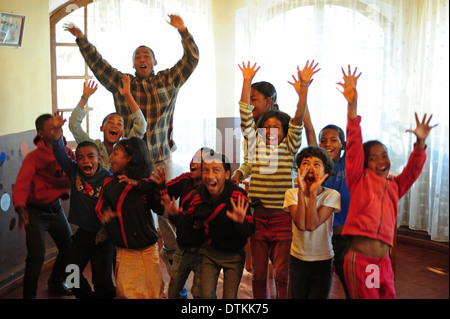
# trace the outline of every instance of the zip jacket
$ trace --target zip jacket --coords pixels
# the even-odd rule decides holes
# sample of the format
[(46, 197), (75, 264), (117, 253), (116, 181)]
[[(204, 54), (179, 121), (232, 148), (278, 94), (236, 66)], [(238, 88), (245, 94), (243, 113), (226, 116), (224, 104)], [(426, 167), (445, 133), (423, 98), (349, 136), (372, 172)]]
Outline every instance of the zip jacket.
[(407, 164), (401, 173), (397, 177), (388, 176), (388, 178), (383, 178), (377, 175), (373, 171), (364, 168), (364, 155), (361, 128), (360, 126), (361, 118), (360, 116), (354, 119), (348, 119), (347, 131), (346, 176), (347, 185), (350, 192), (350, 202), (348, 215), (342, 233), (343, 236), (363, 236), (381, 241), (391, 246), (393, 245), (394, 230), (396, 226), (399, 199), (408, 191), (419, 176), (422, 170), (426, 160), (426, 152), (415, 145)]

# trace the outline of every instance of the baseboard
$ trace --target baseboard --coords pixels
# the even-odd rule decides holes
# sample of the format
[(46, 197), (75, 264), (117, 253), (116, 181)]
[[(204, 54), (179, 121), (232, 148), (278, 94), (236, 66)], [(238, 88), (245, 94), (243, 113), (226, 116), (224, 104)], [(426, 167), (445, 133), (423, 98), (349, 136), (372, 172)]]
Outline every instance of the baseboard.
[[(4, 298), (4, 297), (23, 286), (23, 274), (17, 278), (12, 281), (1, 287), (0, 288), (0, 299)], [(53, 257), (48, 260), (43, 264), (41, 272), (43, 272), (50, 271), (53, 266), (56, 257)]]
[(425, 249), (433, 250), (444, 253), (449, 254), (449, 244), (440, 242), (432, 241), (427, 233), (422, 231), (418, 231), (412, 230), (407, 227), (402, 226), (398, 228), (397, 233), (397, 242), (400, 243), (421, 247)]

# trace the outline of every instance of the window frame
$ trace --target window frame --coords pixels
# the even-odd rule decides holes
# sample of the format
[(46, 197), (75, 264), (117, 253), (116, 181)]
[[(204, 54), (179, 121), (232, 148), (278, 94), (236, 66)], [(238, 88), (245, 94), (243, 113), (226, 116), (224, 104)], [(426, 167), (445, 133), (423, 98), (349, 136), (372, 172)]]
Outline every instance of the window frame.
[[(84, 80), (86, 82), (93, 79), (93, 75), (89, 75), (89, 68), (85, 61), (84, 74), (82, 75), (71, 75), (57, 76), (57, 58), (56, 51), (57, 47), (77, 47), (77, 43), (68, 43), (62, 42), (58, 43), (56, 40), (56, 24), (65, 17), (70, 14), (75, 10), (84, 10), (84, 32), (87, 36), (88, 32), (87, 13), (88, 9), (87, 6), (93, 2), (93, 0), (71, 0), (54, 10), (50, 15), (50, 46), (51, 68), (51, 81), (52, 103), (52, 112), (72, 112), (75, 107), (69, 108), (66, 106), (58, 106), (58, 92), (57, 83), (59, 79), (78, 80)], [(89, 116), (86, 116), (86, 133), (89, 134)], [(76, 141), (67, 141), (69, 147), (74, 148), (76, 147)], [(85, 109), (87, 113), (93, 109), (89, 106), (89, 102), (87, 102)]]

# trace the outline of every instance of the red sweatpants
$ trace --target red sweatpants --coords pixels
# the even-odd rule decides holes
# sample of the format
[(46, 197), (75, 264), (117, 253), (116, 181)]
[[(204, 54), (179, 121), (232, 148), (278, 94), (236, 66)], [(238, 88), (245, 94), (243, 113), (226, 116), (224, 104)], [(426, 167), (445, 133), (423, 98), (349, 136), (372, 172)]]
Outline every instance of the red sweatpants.
[(344, 272), (347, 288), (352, 299), (395, 299), (396, 297), (395, 293), (394, 276), (390, 257), (387, 255), (381, 258), (376, 258), (358, 253), (350, 249), (345, 257), (344, 268)]

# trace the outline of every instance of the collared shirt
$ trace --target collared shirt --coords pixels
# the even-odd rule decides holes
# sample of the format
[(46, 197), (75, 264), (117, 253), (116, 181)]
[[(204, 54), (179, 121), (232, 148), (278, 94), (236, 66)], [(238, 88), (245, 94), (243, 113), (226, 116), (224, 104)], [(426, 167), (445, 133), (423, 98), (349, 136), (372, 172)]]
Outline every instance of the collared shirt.
[[(191, 34), (187, 31), (181, 34), (184, 55), (172, 68), (161, 71), (156, 74), (152, 73), (148, 78), (141, 78), (137, 76), (130, 75), (130, 90), (133, 97), (141, 109), (148, 123), (145, 138), (149, 149), (151, 158), (154, 162), (161, 161), (169, 158), (172, 151), (176, 149), (172, 136), (173, 128), (173, 114), (178, 91), (192, 73), (198, 64), (199, 56), (198, 48)], [(102, 85), (113, 94), (116, 111), (124, 117), (126, 129), (126, 136), (132, 126), (131, 113), (129, 106), (126, 100), (120, 93), (118, 89), (121, 84), (123, 73), (112, 67), (98, 52), (95, 47), (85, 38), (76, 40), (81, 53), (89, 67)]]

